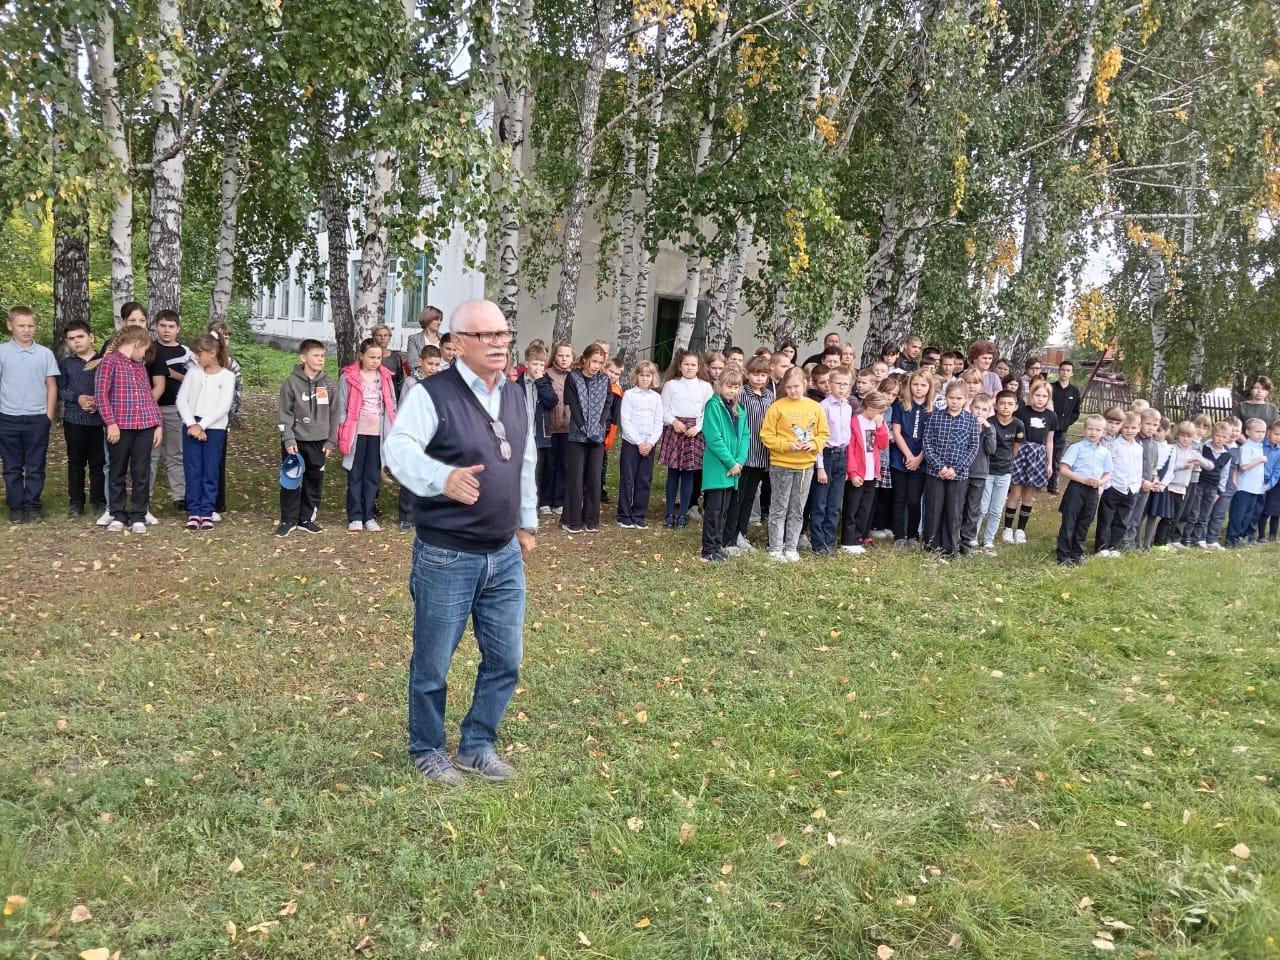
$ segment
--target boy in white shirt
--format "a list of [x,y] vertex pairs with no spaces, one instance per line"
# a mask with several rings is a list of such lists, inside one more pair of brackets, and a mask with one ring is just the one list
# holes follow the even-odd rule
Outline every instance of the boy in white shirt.
[[1101,557],[1118,557],[1123,543],[1127,521],[1143,482],[1143,447],[1137,438],[1142,423],[1139,413],[1124,413],[1120,433],[1110,442],[1102,441],[1111,451],[1113,462],[1110,478],[1100,498],[1095,539],[1095,554]]

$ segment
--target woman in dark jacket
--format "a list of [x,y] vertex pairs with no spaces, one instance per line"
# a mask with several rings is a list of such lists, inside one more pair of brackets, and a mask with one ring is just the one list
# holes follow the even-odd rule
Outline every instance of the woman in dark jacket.
[[569,425],[566,450],[566,488],[562,527],[568,534],[599,531],[601,492],[599,480],[603,463],[605,435],[612,418],[613,407],[609,376],[603,371],[606,358],[605,349],[598,344],[591,344],[585,349],[577,367],[568,374],[565,382],[564,401],[569,410]]

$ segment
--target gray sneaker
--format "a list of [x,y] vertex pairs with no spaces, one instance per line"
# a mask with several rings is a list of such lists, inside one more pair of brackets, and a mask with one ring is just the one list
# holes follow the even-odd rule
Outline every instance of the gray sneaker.
[[516,769],[499,757],[492,745],[485,745],[474,754],[464,754],[460,752],[455,756],[454,761],[458,769],[475,773],[492,782],[505,782],[516,778]]
[[466,781],[442,748],[428,751],[413,757],[413,764],[427,779],[450,786],[462,786]]

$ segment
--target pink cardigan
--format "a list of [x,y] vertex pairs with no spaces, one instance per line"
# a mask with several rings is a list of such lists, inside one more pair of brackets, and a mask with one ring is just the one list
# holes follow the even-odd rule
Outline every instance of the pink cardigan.
[[[851,477],[856,476],[861,477],[865,476],[865,455],[863,438],[858,434],[857,415],[853,419],[853,428],[855,434],[847,448],[847,475]],[[883,423],[875,431],[873,444],[876,455],[873,463],[874,475],[878,480],[880,468],[880,453],[889,447],[889,435],[887,429]]]
[[[344,456],[351,454],[355,447],[356,437],[363,396],[363,383],[360,371],[360,364],[357,362],[344,367],[340,372],[341,379],[346,383],[348,401],[343,419],[339,426],[338,435],[338,448]],[[394,424],[396,412],[396,405],[391,371],[380,365],[377,369],[379,373],[384,417]]]

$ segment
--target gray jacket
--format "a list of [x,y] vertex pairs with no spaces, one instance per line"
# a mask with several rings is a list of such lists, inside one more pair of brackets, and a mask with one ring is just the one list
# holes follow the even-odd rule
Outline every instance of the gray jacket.
[[313,380],[307,379],[302,364],[298,364],[282,384],[279,395],[277,424],[283,445],[299,441],[324,441],[328,450],[336,449],[339,420],[336,413],[338,387],[323,371]]

